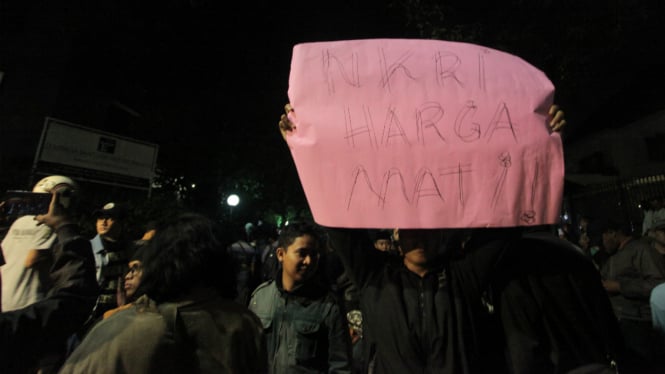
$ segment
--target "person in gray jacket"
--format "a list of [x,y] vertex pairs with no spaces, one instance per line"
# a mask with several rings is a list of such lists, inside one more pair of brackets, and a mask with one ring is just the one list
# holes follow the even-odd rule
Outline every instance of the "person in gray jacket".
[[249,307],[261,320],[267,341],[268,360],[271,373],[351,373],[350,336],[337,301],[318,270],[320,252],[323,246],[320,234],[315,226],[305,223],[294,223],[286,227],[281,234],[276,252],[277,258],[281,265],[281,274],[278,273],[274,280],[268,281],[258,286],[252,295]]
[[608,221],[603,228],[602,236],[603,246],[610,256],[600,269],[604,287],[608,293],[624,339],[625,347],[624,369],[633,372],[646,372],[651,366],[655,364],[654,359],[661,354],[658,350],[651,323],[651,313],[649,299],[652,290],[656,285],[665,282],[665,265],[656,249],[650,246],[646,240],[634,238],[629,226],[622,222],[614,221]]

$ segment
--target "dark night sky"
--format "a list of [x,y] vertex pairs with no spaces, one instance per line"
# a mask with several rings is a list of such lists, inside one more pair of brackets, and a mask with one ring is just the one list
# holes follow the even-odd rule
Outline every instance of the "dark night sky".
[[0,155],[0,165],[14,162],[30,164],[44,117],[50,116],[82,125],[160,144],[160,163],[190,174],[202,173],[203,165],[212,165],[211,160],[227,153],[231,162],[242,162],[265,150],[279,149],[281,160],[289,161],[280,140],[275,124],[286,102],[291,49],[297,42],[374,37],[404,37],[404,19],[390,13],[380,1],[340,1],[319,5],[304,1],[262,3],[201,1],[138,1],[108,0],[91,3],[84,1],[66,1],[53,4],[43,2],[7,0],[0,7],[0,71],[6,72],[0,95],[4,105],[0,108],[1,136],[18,140],[6,146]]
[[[44,2],[25,0],[7,0],[0,4],[0,70],[6,73],[0,92],[0,137],[15,140],[0,151],[0,166],[31,162],[44,118],[49,116],[151,142],[160,143],[160,163],[189,174],[207,173],[203,165],[224,170],[223,163],[242,163],[249,159],[248,168],[264,165],[265,156],[255,157],[268,152],[271,165],[291,162],[276,129],[276,122],[286,102],[291,51],[296,42],[387,37],[418,37],[413,27],[408,26],[403,9],[389,8],[380,0],[322,2],[297,0],[288,2],[227,2],[206,0],[134,1],[125,0]],[[592,102],[597,95],[592,86],[577,90],[575,99],[562,100],[572,127],[568,134],[589,132],[619,118],[621,123],[663,107],[657,104],[665,99],[661,36],[654,35],[664,28],[661,24],[641,26],[635,33],[650,32],[644,35],[631,35],[641,45],[620,61],[604,61],[604,71],[631,76],[626,79],[603,79],[604,85],[613,92],[626,88],[623,95],[613,95],[602,102]],[[568,59],[588,67],[591,52],[586,56],[568,55]],[[642,56],[650,39],[655,40],[651,56]],[[566,14],[562,13],[561,21],[552,28],[565,31]],[[600,55],[612,45],[593,45]],[[627,93],[642,92],[641,100]],[[135,116],[120,108],[129,108],[140,115]],[[542,39],[557,38],[553,31]],[[537,44],[540,36],[531,36]]]

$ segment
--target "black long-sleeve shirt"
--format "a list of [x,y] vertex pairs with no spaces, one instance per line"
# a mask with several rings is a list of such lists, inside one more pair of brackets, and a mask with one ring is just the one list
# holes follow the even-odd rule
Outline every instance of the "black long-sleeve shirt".
[[361,230],[328,229],[332,247],[339,254],[349,275],[360,288],[364,334],[368,348],[364,361],[373,363],[374,373],[496,373],[561,372],[587,365],[607,367],[607,353],[614,350],[613,341],[619,333],[594,265],[561,241],[525,236],[518,230],[486,230],[477,232],[461,253],[454,256],[448,252],[423,278],[411,272],[400,262],[391,261],[389,256],[373,249]]

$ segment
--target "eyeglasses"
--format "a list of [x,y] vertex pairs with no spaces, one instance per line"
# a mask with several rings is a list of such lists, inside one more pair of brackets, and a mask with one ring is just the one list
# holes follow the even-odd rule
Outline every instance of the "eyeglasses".
[[142,270],[142,266],[139,264],[135,264],[131,266],[130,266],[128,271],[126,275],[130,275],[134,276],[141,272]]

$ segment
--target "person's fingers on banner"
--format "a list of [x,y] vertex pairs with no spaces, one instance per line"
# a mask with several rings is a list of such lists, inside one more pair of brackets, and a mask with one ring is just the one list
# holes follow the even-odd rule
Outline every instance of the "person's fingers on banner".
[[552,132],[560,132],[565,127],[566,121],[564,116],[564,112],[560,109],[558,105],[553,105],[550,107],[549,114],[551,119],[549,124]]
[[281,115],[279,123],[279,127],[283,138],[286,140],[287,133],[295,129],[295,126],[292,121],[288,117],[290,113],[294,112],[294,111],[290,104],[287,103],[284,108],[286,113]]

